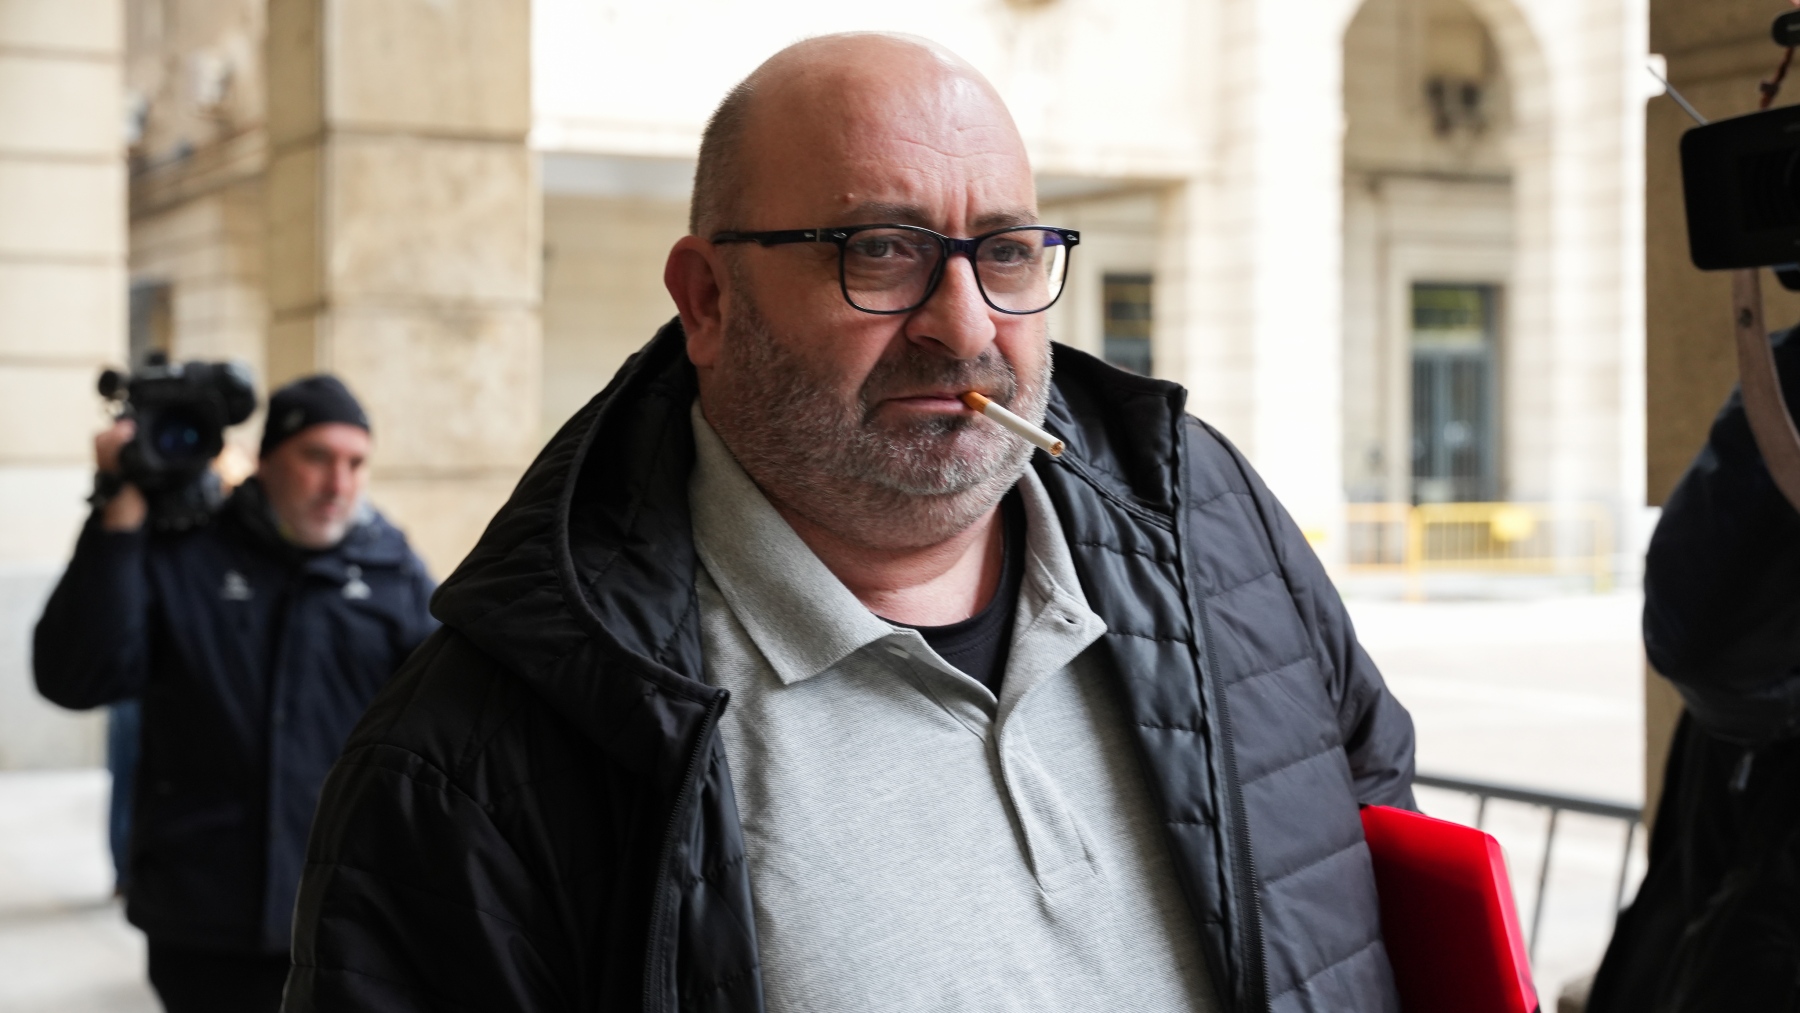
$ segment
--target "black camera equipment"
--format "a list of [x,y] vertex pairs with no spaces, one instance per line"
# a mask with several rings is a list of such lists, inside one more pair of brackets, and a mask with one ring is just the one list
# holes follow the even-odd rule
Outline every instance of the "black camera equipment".
[[1772,78],[1760,83],[1760,111],[1710,124],[1665,80],[1669,93],[1699,125],[1683,134],[1680,149],[1691,259],[1702,270],[1733,270],[1733,321],[1742,396],[1748,422],[1768,470],[1786,499],[1800,510],[1800,436],[1783,395],[1763,317],[1760,269],[1769,266],[1785,288],[1800,292],[1800,107],[1769,109],[1790,67],[1800,38],[1800,10],[1776,17],[1770,34],[1786,50]]
[[121,449],[118,481],[134,484],[146,497],[151,528],[161,531],[180,531],[207,524],[223,499],[222,483],[210,464],[224,448],[224,429],[247,420],[257,405],[251,374],[241,362],[170,363],[162,352],[148,354],[144,367],[129,376],[108,368],[98,379],[99,394],[120,404],[119,416],[136,421],[136,436]]
[[1670,87],[1686,111],[1702,124],[1681,137],[1681,154],[1691,258],[1701,270],[1774,267],[1785,288],[1800,290],[1800,233],[1800,107],[1768,109],[1787,71],[1795,45],[1800,45],[1800,10],[1777,16],[1770,30],[1775,43],[1787,50],[1774,76],[1761,84],[1762,111],[1709,124]]
[[[1800,106],[1790,106],[1727,119],[1691,129],[1682,137],[1681,152],[1691,258],[1703,270],[1789,266],[1800,260]],[[1785,287],[1795,288],[1791,271],[1779,272]]]

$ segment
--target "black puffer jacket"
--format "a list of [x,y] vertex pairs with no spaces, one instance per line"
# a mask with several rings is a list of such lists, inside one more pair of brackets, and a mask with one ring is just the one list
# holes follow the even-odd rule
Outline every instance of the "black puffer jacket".
[[[333,774],[320,807],[299,907],[289,1011],[438,1009],[744,1011],[763,1009],[750,884],[717,720],[727,695],[703,682],[687,483],[694,453],[688,413],[696,387],[678,324],[671,323],[553,440],[433,605],[445,625],[372,708]],[[1060,347],[1049,425],[1070,445],[1061,462],[1035,462],[1062,519],[1088,601],[1110,628],[1104,640],[1222,1003],[1227,1010],[1396,1011],[1357,801],[1411,804],[1412,724],[1356,642],[1338,597],[1299,532],[1237,453],[1182,410],[1184,392]]]
[[[1699,1013],[1714,1010],[1800,1011],[1800,515],[1782,496],[1759,455],[1739,395],[1734,393],[1714,423],[1707,443],[1665,506],[1647,556],[1644,632],[1648,658],[1680,691],[1687,705],[1669,758],[1651,845],[1649,871],[1631,907],[1622,914],[1590,997],[1591,1013]],[[1777,338],[1775,352],[1789,406],[1800,405],[1800,332],[1799,328]]]
[[192,948],[278,953],[288,948],[293,908],[310,822],[324,778],[364,709],[412,650],[437,626],[425,609],[434,584],[400,532],[374,512],[331,550],[313,553],[293,549],[276,535],[254,479],[236,492],[210,526],[182,534],[107,533],[91,520],[35,631],[34,668],[42,695],[68,708],[88,708],[135,696],[142,698],[142,745],[129,854],[127,914],[153,941]]

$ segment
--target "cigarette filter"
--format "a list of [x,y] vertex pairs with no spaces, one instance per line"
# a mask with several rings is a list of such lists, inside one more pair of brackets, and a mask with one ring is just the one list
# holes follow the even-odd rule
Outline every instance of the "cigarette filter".
[[960,398],[971,410],[982,414],[1036,446],[1043,449],[1053,456],[1058,456],[1063,452],[1064,444],[1046,431],[1022,418],[976,391],[969,391]]

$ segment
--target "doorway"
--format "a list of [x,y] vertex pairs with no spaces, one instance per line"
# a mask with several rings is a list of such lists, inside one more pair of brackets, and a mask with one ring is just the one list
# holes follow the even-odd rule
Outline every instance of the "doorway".
[[1412,286],[1412,500],[1416,503],[1492,501],[1498,497],[1496,430],[1496,318],[1497,285],[1417,283]]

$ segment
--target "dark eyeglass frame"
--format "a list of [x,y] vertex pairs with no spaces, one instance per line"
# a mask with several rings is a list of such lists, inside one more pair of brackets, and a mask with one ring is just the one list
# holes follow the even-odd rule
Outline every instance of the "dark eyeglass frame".
[[[1055,305],[1066,286],[1069,254],[1064,256],[1063,273],[1056,294],[1045,306],[1034,310],[1010,310],[996,304],[982,282],[975,256],[979,244],[993,237],[1024,231],[1048,232],[1058,236],[1062,244],[1071,249],[1080,243],[1080,231],[1063,228],[1037,225],[1008,226],[969,238],[953,238],[919,226],[888,223],[835,227],[765,231],[721,231],[710,238],[713,244],[752,243],[765,247],[807,242],[834,243],[838,249],[840,291],[848,304],[859,311],[879,315],[894,315],[913,312],[928,302],[935,292],[952,257],[960,252],[970,260],[978,289],[985,303],[996,311],[1012,315],[1032,315],[1043,312]],[[845,262],[848,241],[858,233],[879,229],[901,229],[933,237],[938,242],[943,254],[926,284],[922,296],[913,304],[904,308],[884,310],[869,309],[856,303],[848,288]]]

